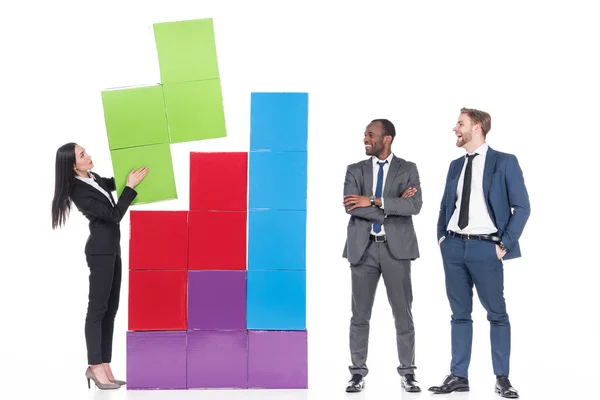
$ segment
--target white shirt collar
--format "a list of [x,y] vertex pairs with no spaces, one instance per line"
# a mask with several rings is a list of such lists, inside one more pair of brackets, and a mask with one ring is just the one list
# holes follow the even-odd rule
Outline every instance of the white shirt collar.
[[86,182],[90,183],[91,182],[95,182],[95,179],[92,174],[88,172],[88,176],[87,178],[79,176],[80,175],[75,175],[75,178],[83,181]]
[[483,157],[485,157],[488,149],[489,147],[487,143],[484,143],[476,149],[475,150],[473,153],[466,153],[469,155],[475,154],[476,153]]
[[377,166],[377,163],[383,161],[387,161],[388,165],[391,164],[391,161],[394,155],[395,154],[391,153],[390,154],[385,160],[381,160],[377,157],[376,156],[372,156],[372,160],[373,166]]

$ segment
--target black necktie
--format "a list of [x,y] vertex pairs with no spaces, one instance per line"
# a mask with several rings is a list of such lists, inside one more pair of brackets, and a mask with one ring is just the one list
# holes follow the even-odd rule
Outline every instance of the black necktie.
[[458,224],[459,228],[464,229],[468,225],[469,209],[470,195],[471,191],[472,169],[472,159],[479,154],[476,153],[472,155],[467,155],[467,164],[465,172],[462,192],[462,196]]

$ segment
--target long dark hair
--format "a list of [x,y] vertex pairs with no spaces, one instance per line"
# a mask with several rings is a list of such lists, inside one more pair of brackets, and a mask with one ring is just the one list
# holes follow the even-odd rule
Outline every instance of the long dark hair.
[[56,153],[55,176],[55,186],[54,197],[52,201],[52,228],[54,229],[64,225],[71,209],[71,193],[75,180],[74,166],[75,162],[75,143],[68,143],[58,148]]

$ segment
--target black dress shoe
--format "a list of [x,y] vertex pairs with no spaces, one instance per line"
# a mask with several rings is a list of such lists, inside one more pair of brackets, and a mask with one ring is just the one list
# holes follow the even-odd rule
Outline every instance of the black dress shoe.
[[362,376],[358,374],[354,374],[351,379],[348,383],[346,387],[346,392],[353,393],[357,392],[361,392],[363,389],[365,384]]
[[465,392],[470,390],[469,383],[467,378],[459,377],[451,374],[451,375],[446,376],[442,384],[443,385],[430,387],[429,390],[437,394],[441,394],[450,393],[454,391],[461,392]]
[[512,387],[508,377],[504,376],[498,376],[496,382],[495,387],[495,391],[503,397],[508,398],[518,398],[519,396],[517,391]]
[[408,392],[420,392],[421,390],[419,386],[418,387],[417,382],[413,374],[407,374],[403,376],[402,377],[402,387]]

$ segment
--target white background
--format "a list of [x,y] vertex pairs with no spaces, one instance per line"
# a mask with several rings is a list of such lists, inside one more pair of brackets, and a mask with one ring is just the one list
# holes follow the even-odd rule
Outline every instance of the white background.
[[[365,126],[373,118],[390,118],[398,128],[393,152],[417,164],[421,176],[424,205],[415,221],[422,257],[413,265],[414,310],[417,344],[417,376],[424,390],[442,380],[449,367],[450,312],[445,293],[443,271],[435,234],[439,205],[449,162],[464,153],[455,146],[452,129],[462,106],[484,109],[493,115],[489,146],[518,156],[530,195],[532,213],[521,240],[523,258],[505,262],[505,291],[513,334],[511,379],[524,398],[537,399],[554,392],[573,398],[592,398],[586,391],[597,375],[599,315],[598,274],[597,152],[599,100],[598,13],[589,2],[432,2],[250,1],[174,1],[73,1],[3,2],[0,12],[1,62],[1,115],[2,226],[0,284],[0,396],[19,391],[44,396],[56,393],[65,398],[176,398],[167,393],[89,391],[84,381],[86,354],[83,328],[87,302],[88,272],[83,251],[88,232],[86,221],[75,208],[65,229],[52,232],[50,208],[53,192],[55,151],[64,142],[76,141],[90,152],[100,175],[112,175],[100,91],[107,88],[160,82],[152,23],[209,17],[214,19],[228,138],[172,146],[179,199],[132,208],[182,210],[188,207],[189,151],[248,151],[251,91],[309,91],[309,141],[307,263],[307,321],[309,333],[309,390],[260,393],[221,391],[203,393],[204,398],[343,398],[349,363],[350,274],[342,253],[348,217],[341,206],[345,165],[364,159],[362,137]],[[374,309],[366,391],[353,397],[377,399],[398,398],[400,391],[392,315],[381,283]],[[489,344],[489,325],[480,303],[475,299],[473,356],[470,370],[473,399],[495,398]],[[113,368],[118,378],[125,378],[128,281],[125,271],[120,312],[117,317]],[[124,265],[128,266],[128,215],[122,224]],[[180,398],[197,398],[201,394],[179,392]]]

